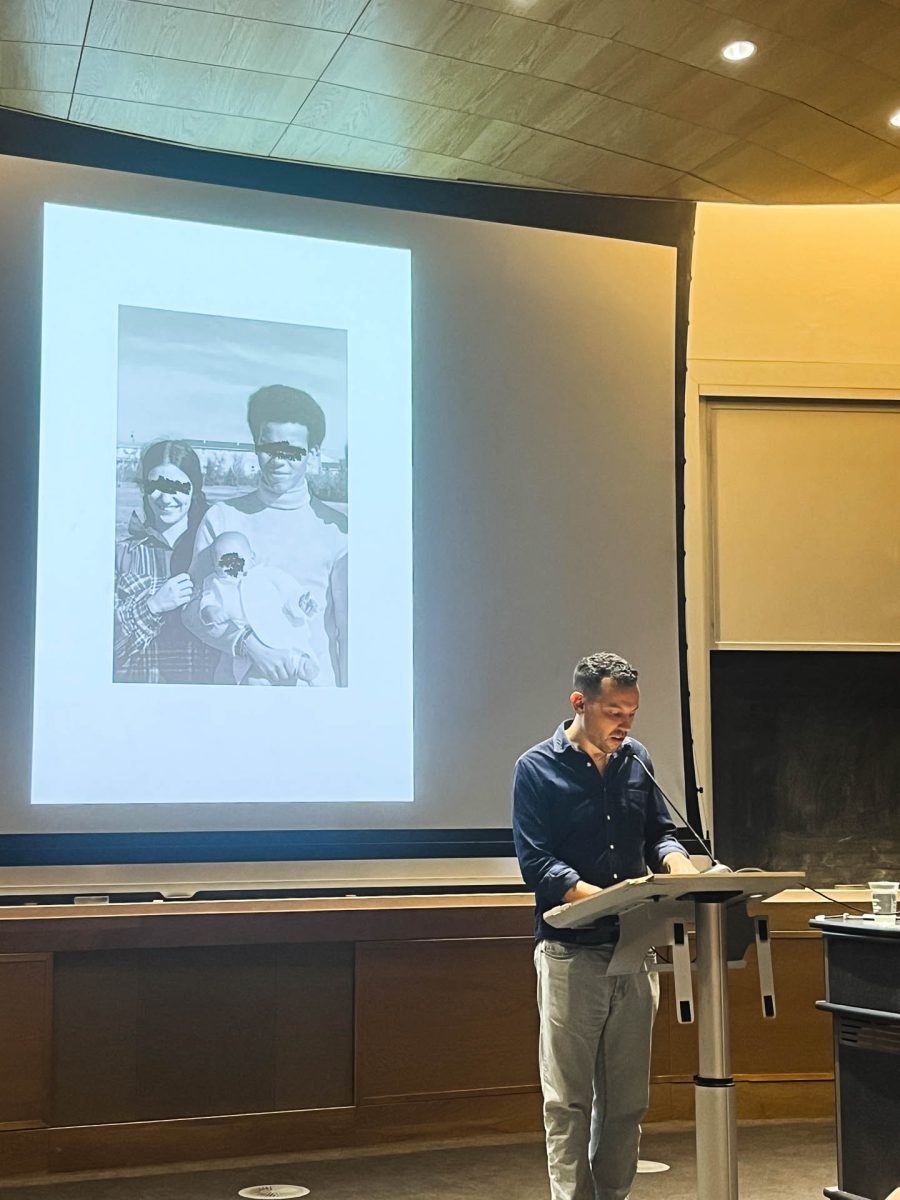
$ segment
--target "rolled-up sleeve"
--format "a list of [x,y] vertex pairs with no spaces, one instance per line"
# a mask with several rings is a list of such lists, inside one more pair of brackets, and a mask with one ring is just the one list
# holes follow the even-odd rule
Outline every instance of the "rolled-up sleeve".
[[194,596],[182,611],[182,623],[198,640],[229,657],[235,657],[240,639],[248,627],[228,618],[220,621],[208,621],[203,619],[202,612],[204,581],[214,570],[214,554],[211,547],[218,533],[227,531],[217,528],[211,519],[211,509],[199,524],[195,539],[193,558],[190,567],[190,572],[194,585]]
[[512,820],[514,841],[521,872],[525,883],[535,894],[539,912],[561,904],[566,893],[580,881],[578,872],[555,856],[554,851],[548,801],[541,796],[534,771],[523,757],[516,765],[513,783],[513,807]]
[[[671,853],[679,853],[689,858],[688,852],[675,836],[675,827],[659,789],[647,779],[648,788],[645,821],[645,837],[644,854],[647,865],[654,873],[660,873],[664,871],[663,863],[666,856]],[[644,752],[641,756],[651,773],[655,770],[648,755]]]

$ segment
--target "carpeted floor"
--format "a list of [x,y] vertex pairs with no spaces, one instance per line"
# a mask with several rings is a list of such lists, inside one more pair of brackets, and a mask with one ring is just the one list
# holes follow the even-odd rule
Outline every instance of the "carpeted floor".
[[[293,1159],[241,1165],[207,1164],[203,1168],[182,1166],[146,1174],[120,1174],[0,1184],[0,1200],[222,1200],[236,1196],[240,1188],[258,1184],[286,1183],[308,1187],[313,1200],[548,1200],[543,1144],[535,1139],[481,1140],[429,1148],[382,1147],[375,1151],[335,1152],[329,1157],[305,1155]],[[834,1132],[830,1121],[778,1123],[764,1122],[742,1125],[739,1134],[741,1200],[821,1200],[823,1188],[836,1182]],[[671,1164],[666,1173],[638,1175],[631,1200],[694,1200],[696,1194],[693,1129],[689,1127],[656,1127],[644,1132],[641,1157]]]

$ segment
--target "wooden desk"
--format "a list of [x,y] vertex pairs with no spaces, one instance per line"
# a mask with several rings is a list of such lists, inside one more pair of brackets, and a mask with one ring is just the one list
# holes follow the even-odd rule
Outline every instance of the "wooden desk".
[[[0,1177],[248,1155],[264,1155],[373,1142],[540,1130],[530,895],[499,894],[46,906],[0,910]],[[830,906],[806,893],[768,903],[775,959],[778,1020],[762,1021],[754,965],[732,975],[733,1042],[740,1116],[818,1116],[833,1111],[830,1021],[813,1008],[823,989],[822,942],[807,921]],[[676,1025],[667,977],[662,978],[662,1009],[655,1029],[651,1121],[691,1117],[694,1027]]]

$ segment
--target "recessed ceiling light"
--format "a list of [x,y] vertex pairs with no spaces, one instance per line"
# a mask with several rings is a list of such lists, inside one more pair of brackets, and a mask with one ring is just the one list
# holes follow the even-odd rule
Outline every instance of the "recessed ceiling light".
[[756,44],[750,41],[743,40],[733,42],[725,46],[721,52],[721,56],[728,61],[737,62],[745,60],[753,56],[756,52],[757,48]]
[[889,121],[890,125],[896,128],[900,128],[900,110],[897,110],[890,116]]

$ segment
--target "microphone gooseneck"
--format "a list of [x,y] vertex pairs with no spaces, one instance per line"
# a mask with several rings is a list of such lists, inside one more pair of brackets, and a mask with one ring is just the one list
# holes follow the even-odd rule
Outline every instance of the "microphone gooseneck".
[[632,745],[622,746],[622,753],[628,758],[637,762],[671,808],[700,843],[711,865],[706,873],[730,871],[728,867],[717,860],[713,854],[710,843],[695,829],[680,810],[671,800],[648,767],[636,752]]

